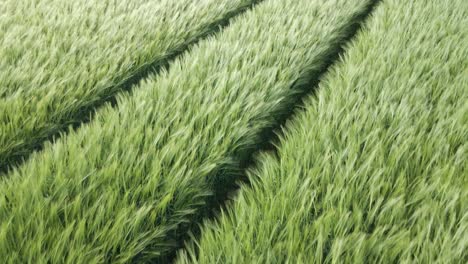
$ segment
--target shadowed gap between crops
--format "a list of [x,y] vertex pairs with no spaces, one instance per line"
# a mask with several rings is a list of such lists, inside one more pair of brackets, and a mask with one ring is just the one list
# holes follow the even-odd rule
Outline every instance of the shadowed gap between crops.
[[[247,170],[255,165],[255,157],[258,153],[266,151],[277,154],[277,147],[279,139],[283,133],[281,129],[287,121],[293,118],[298,110],[299,112],[304,106],[304,99],[309,96],[313,96],[320,81],[322,76],[329,70],[345,51],[346,47],[361,28],[381,0],[374,0],[366,7],[364,11],[351,19],[349,24],[337,30],[346,34],[339,34],[340,35],[332,44],[327,52],[320,58],[321,62],[320,67],[311,66],[310,68],[302,70],[301,77],[295,81],[291,88],[296,91],[295,95],[273,112],[269,113],[275,121],[273,126],[266,128],[258,134],[259,141],[246,146],[233,155],[233,162],[219,166],[213,176],[209,183],[214,192],[213,195],[206,200],[206,206],[194,215],[189,223],[185,223],[178,226],[177,230],[168,235],[176,244],[176,250],[170,252],[166,255],[153,259],[152,263],[165,263],[174,262],[177,251],[184,248],[184,243],[200,238],[201,232],[201,224],[206,220],[216,220],[219,212],[227,207],[230,199],[239,189],[239,183],[249,186],[249,180],[247,174]],[[133,262],[137,263],[139,259],[137,255]],[[329,250],[325,249],[324,254]]]
[[169,70],[170,64],[173,60],[189,51],[190,47],[209,37],[218,33],[228,26],[234,18],[251,9],[260,3],[265,0],[255,0],[250,3],[242,6],[232,11],[228,12],[221,18],[205,26],[202,33],[188,40],[184,43],[174,49],[169,51],[167,55],[152,62],[143,65],[138,68],[135,73],[117,84],[112,86],[116,89],[110,89],[111,93],[102,95],[101,99],[91,102],[83,107],[79,111],[69,114],[68,118],[58,121],[58,126],[51,130],[41,131],[37,133],[46,135],[33,142],[25,143],[13,148],[7,156],[4,164],[0,164],[0,177],[7,173],[11,169],[22,164],[35,151],[41,150],[47,141],[54,141],[67,134],[72,130],[78,129],[82,125],[90,122],[98,109],[106,104],[110,104],[114,108],[117,104],[117,100],[116,95],[122,92],[126,92],[131,93],[134,86],[138,85],[140,81],[152,75],[156,75],[163,70]]

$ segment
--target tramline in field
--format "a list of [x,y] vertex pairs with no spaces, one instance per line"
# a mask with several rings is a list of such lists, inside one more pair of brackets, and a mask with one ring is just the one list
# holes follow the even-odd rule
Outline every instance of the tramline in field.
[[266,154],[261,156],[258,166],[250,174],[252,184],[243,187],[238,196],[217,222],[207,222],[201,232],[202,237],[179,255],[179,263],[464,263],[468,258],[468,180],[467,176],[468,136],[468,48],[468,2],[461,0],[450,1],[420,0],[411,1],[383,0],[346,52],[342,61],[336,65],[322,81],[316,96],[308,99],[304,111],[287,124],[276,155]]

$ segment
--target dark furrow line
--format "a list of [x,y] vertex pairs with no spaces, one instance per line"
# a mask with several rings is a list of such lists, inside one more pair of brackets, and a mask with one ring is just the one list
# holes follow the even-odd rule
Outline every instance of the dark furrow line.
[[255,0],[250,3],[240,7],[235,10],[226,13],[224,17],[214,21],[206,26],[201,34],[190,39],[186,42],[172,50],[166,56],[157,59],[152,62],[144,64],[137,69],[134,74],[117,84],[112,86],[111,92],[107,94],[103,94],[99,100],[91,102],[83,107],[78,112],[68,114],[68,118],[59,120],[60,125],[52,130],[38,132],[38,134],[48,135],[41,138],[35,142],[27,142],[16,147],[11,150],[11,154],[6,160],[4,164],[0,164],[0,177],[5,176],[13,168],[20,165],[27,160],[33,152],[42,150],[47,141],[54,141],[85,124],[91,122],[97,110],[107,104],[110,104],[114,108],[117,104],[117,95],[120,93],[132,93],[133,87],[138,85],[141,81],[152,75],[156,75],[165,70],[169,70],[171,62],[180,56],[189,51],[190,47],[228,27],[234,18],[251,9],[264,0]]
[[[207,178],[212,179],[210,183],[215,194],[206,200],[207,207],[192,218],[191,222],[177,228],[178,232],[173,234],[177,239],[178,249],[183,249],[185,242],[199,238],[201,234],[201,224],[206,220],[212,220],[216,219],[219,212],[227,207],[230,199],[239,189],[239,183],[249,186],[249,180],[246,171],[256,166],[255,156],[262,152],[267,151],[277,154],[277,144],[281,136],[284,132],[282,128],[288,120],[292,119],[304,106],[304,100],[309,96],[314,96],[318,85],[321,79],[346,51],[346,46],[350,43],[372,13],[381,0],[373,0],[366,8],[363,12],[351,19],[349,24],[338,30],[346,33],[337,38],[321,59],[323,63],[317,67],[312,65],[307,69],[302,70],[302,73],[290,88],[296,92],[295,97],[289,98],[289,101],[281,105],[271,113],[271,118],[275,119],[274,126],[266,128],[260,133],[261,142],[253,145],[246,144],[247,147],[239,151],[232,158],[232,162],[219,166],[213,176]],[[175,261],[176,251],[171,254],[154,259],[158,263],[167,263]]]

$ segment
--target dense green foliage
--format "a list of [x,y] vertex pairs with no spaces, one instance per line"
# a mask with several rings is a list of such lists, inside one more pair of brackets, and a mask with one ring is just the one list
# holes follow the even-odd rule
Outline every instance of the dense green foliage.
[[224,19],[258,1],[254,0],[158,0],[154,1],[144,0],[117,1],[111,0],[98,1],[78,0],[72,1],[56,0],[8,0],[0,2],[0,163],[0,169],[4,168],[30,153],[46,139],[65,129],[70,125],[79,123],[88,118],[93,109],[133,82],[133,78],[162,65],[172,56],[179,53],[198,38],[216,29]]
[[236,180],[240,161],[251,153],[262,140],[262,132],[277,124],[276,117],[290,105],[305,80],[323,70],[326,60],[335,53],[360,15],[366,11],[371,1],[351,0],[267,0],[237,19],[221,33],[198,44],[187,54],[174,61],[168,71],[149,78],[136,88],[132,95],[120,94],[116,108],[107,106],[99,110],[91,122],[46,147],[3,179],[0,186],[0,259],[15,262],[55,263],[64,262],[79,263],[143,261],[155,260],[173,251],[190,222],[198,220],[212,195],[223,190],[224,186]]
[[468,258],[468,181],[467,165],[468,137],[468,2],[464,0],[445,1],[431,0],[400,1],[396,0],[383,0],[363,30],[348,48],[345,56],[329,73],[320,85],[317,95],[308,99],[304,111],[287,124],[279,144],[278,153],[261,155],[258,167],[250,172],[252,186],[244,186],[238,196],[216,223],[210,222],[205,225],[201,239],[180,255],[179,262],[221,263],[465,263]]

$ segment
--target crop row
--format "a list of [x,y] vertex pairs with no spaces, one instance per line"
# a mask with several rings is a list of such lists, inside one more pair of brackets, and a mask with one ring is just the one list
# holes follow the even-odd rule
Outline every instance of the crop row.
[[344,57],[326,76],[320,86],[317,95],[308,99],[304,111],[289,123],[280,139],[278,153],[261,155],[257,169],[250,171],[251,184],[242,188],[239,195],[216,222],[208,222],[202,230],[202,237],[179,256],[179,262],[221,263],[464,263],[468,258],[468,183],[467,179],[468,133],[468,51],[465,46],[468,41],[468,2],[463,0],[450,1],[424,0],[407,1],[383,0],[378,6],[368,23],[348,48]]
[[46,147],[21,166],[14,170],[0,184],[0,258],[9,261],[26,262],[30,260],[55,263],[64,261],[78,263],[144,261],[162,260],[178,246],[188,228],[207,212],[212,201],[238,179],[241,163],[265,140],[263,132],[276,125],[278,116],[289,108],[306,81],[323,70],[329,57],[335,54],[358,18],[367,11],[371,1],[353,0],[324,0],[310,1],[266,0],[235,20],[220,34],[198,43],[190,52],[174,61],[169,70],[147,78],[131,95],[119,94],[116,108],[107,106],[98,111],[92,121]]

